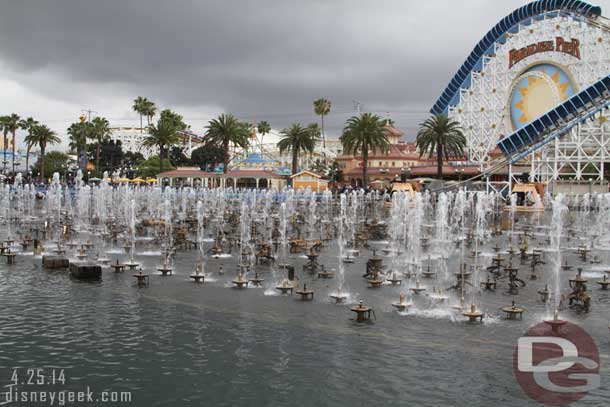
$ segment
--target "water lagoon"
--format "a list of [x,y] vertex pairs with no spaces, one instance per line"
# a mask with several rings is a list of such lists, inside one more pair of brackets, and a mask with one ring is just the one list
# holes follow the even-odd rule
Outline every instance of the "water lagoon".
[[[3,246],[16,254],[13,265],[0,258],[0,305],[2,310],[0,361],[3,384],[10,384],[12,372],[30,368],[65,369],[65,383],[20,387],[29,391],[80,390],[131,392],[131,405],[297,406],[392,405],[539,405],[522,391],[513,374],[513,354],[518,338],[534,325],[551,317],[557,307],[561,318],[583,327],[598,345],[602,360],[600,375],[607,375],[609,291],[599,289],[608,268],[610,196],[594,195],[574,199],[546,197],[540,204],[545,211],[519,213],[515,200],[506,203],[493,194],[463,193],[383,195],[356,193],[336,197],[300,192],[171,189],[100,186],[68,190],[55,183],[42,201],[29,186],[4,187],[0,202]],[[43,256],[65,256],[71,264],[101,265],[101,279],[76,279],[68,269],[43,269]],[[591,302],[589,313],[578,301],[568,302],[579,267]],[[602,386],[586,395],[580,405],[598,405],[610,395],[602,380]],[[313,290],[313,300],[303,302],[296,293],[283,295],[277,287],[288,282],[296,289]],[[350,309],[361,302],[373,310],[370,320],[358,323]],[[521,320],[507,320],[502,308],[514,302],[525,310]],[[472,304],[484,315],[483,322],[470,323],[463,314]],[[235,289],[234,279],[251,279],[257,274],[261,285]],[[117,262],[137,265],[116,273],[111,266]],[[142,270],[149,283],[139,285],[133,275]],[[512,284],[505,268],[519,269]],[[192,281],[191,274],[204,274],[203,284]],[[484,290],[487,279],[496,282],[496,290]],[[408,304],[401,312],[391,305],[401,301]],[[381,279],[380,288],[371,288],[370,280]],[[347,296],[337,305],[332,295]],[[502,259],[501,269],[489,268]],[[532,267],[533,256],[543,261]],[[35,239],[43,250],[33,250]],[[330,275],[319,278],[321,269]],[[162,268],[172,271],[162,277]]]

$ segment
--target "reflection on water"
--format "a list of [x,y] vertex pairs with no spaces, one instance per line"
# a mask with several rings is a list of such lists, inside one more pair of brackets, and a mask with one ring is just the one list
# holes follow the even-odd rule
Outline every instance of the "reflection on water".
[[[314,302],[303,303],[290,296],[266,296],[268,290],[222,288],[232,277],[228,275],[216,275],[217,265],[209,267],[213,279],[207,279],[205,284],[193,284],[182,278],[153,276],[149,287],[140,290],[134,285],[130,273],[117,274],[105,269],[102,282],[83,283],[70,279],[65,271],[42,271],[39,259],[22,255],[15,266],[0,265],[0,306],[3,311],[0,332],[0,365],[5,383],[13,366],[40,367],[57,366],[67,369],[68,389],[89,385],[95,389],[133,391],[134,406],[212,405],[216,406],[391,405],[491,405],[513,406],[534,405],[520,391],[512,375],[512,351],[518,335],[542,314],[544,306],[529,302],[524,322],[505,322],[496,317],[498,308],[511,300],[503,294],[489,295],[485,307],[490,314],[483,326],[466,324],[450,309],[431,310],[415,307],[402,315],[391,310],[390,301],[398,298],[399,289],[394,287],[366,291],[364,296],[377,310],[376,318],[371,324],[355,324],[346,306],[331,304],[329,297],[335,287],[327,281],[319,280],[307,283],[317,292]],[[596,302],[597,311],[588,315],[567,314],[591,332],[606,355],[607,325],[599,308],[608,306]],[[346,270],[348,286],[357,286],[365,258],[360,258]],[[195,254],[187,253],[176,257],[175,268],[183,274],[191,273]],[[137,259],[145,269],[152,269],[159,259],[144,256]],[[584,400],[599,399],[610,395],[603,387]],[[321,258],[329,267],[337,260]],[[233,270],[234,266],[227,264],[225,270]]]

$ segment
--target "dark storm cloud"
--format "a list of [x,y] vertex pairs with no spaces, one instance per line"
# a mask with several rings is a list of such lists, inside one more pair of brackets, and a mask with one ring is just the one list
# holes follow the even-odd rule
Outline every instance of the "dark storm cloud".
[[[295,120],[310,121],[315,118],[310,114],[312,99],[322,96],[332,99],[337,115],[330,122],[336,131],[351,112],[353,98],[362,101],[367,109],[390,112],[401,126],[412,128],[434,101],[479,37],[498,19],[522,2],[504,1],[500,10],[496,1],[474,0],[470,2],[440,1],[265,1],[109,0],[105,1],[60,0],[20,1],[3,0],[0,10],[0,60],[26,82],[29,75],[46,71],[59,81],[75,80],[91,85],[113,83],[137,96],[141,94],[165,105],[196,106],[216,106],[244,117],[268,118],[276,128]],[[79,90],[74,88],[52,96],[61,99]],[[58,93],[54,86],[47,91]],[[466,10],[461,6],[470,3]]]

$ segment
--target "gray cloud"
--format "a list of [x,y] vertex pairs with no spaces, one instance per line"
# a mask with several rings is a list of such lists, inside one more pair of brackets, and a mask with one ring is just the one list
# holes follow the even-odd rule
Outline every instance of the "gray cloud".
[[[191,112],[201,109],[203,114],[215,114],[222,110],[236,113],[242,118],[268,119],[274,127],[281,128],[294,121],[315,121],[311,106],[314,98],[325,96],[335,105],[329,121],[331,132],[338,133],[344,121],[353,112],[352,99],[362,101],[365,109],[389,113],[403,129],[412,132],[476,42],[496,21],[525,2],[519,0],[419,1],[394,0],[370,2],[349,0],[323,1],[260,0],[256,1],[132,0],[83,1],[79,0],[3,0],[0,15],[0,62],[15,80],[50,99],[93,105],[98,111],[111,110],[128,116],[130,105],[109,109],[100,102],[112,103],[114,93],[123,101],[142,94],[164,106],[180,106]],[[199,117],[192,118],[200,128]]]

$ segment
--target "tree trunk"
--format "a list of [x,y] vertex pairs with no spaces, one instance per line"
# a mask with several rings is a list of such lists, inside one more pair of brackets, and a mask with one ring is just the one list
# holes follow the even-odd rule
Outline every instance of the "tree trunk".
[[324,150],[326,148],[325,139],[324,121],[324,114],[322,114],[321,117],[321,128],[322,132],[323,146]]
[[26,174],[29,170],[29,157],[31,148],[32,147],[28,144],[26,152]]
[[437,176],[439,180],[443,180],[443,147],[441,142],[437,143]]
[[6,155],[8,147],[8,139],[7,137],[8,133],[6,132],[4,132],[3,143],[3,174],[6,174],[6,163],[7,163],[6,159]]
[[293,148],[292,151],[292,173],[293,175],[297,173],[298,169],[298,152],[296,148]]
[[15,173],[15,131],[13,131],[12,144],[12,168],[13,176]]
[[96,148],[96,164],[95,169],[99,177],[101,175],[99,167],[100,149],[100,141],[98,140]]
[[223,174],[226,174],[228,170],[229,156],[229,142],[227,141],[225,142],[223,142],[223,149],[225,152],[224,158],[223,161]]
[[363,159],[363,183],[362,187],[365,188],[368,184],[368,178],[367,180],[368,172],[368,146],[364,144],[362,153]]
[[84,133],[83,142],[83,150],[85,157],[85,172],[87,169],[88,160],[87,145],[87,138],[88,136],[86,132]]
[[164,172],[163,171],[163,153],[164,149],[162,145],[160,145],[159,148],[159,155],[160,165],[159,163],[160,173]]
[[45,147],[46,146],[42,145],[40,147],[41,152],[40,161],[41,162],[40,171],[41,180],[40,181],[44,184],[46,184],[45,179]]
[[143,123],[142,114],[140,114],[140,122],[141,126],[140,128],[141,132],[141,136],[143,136]]

